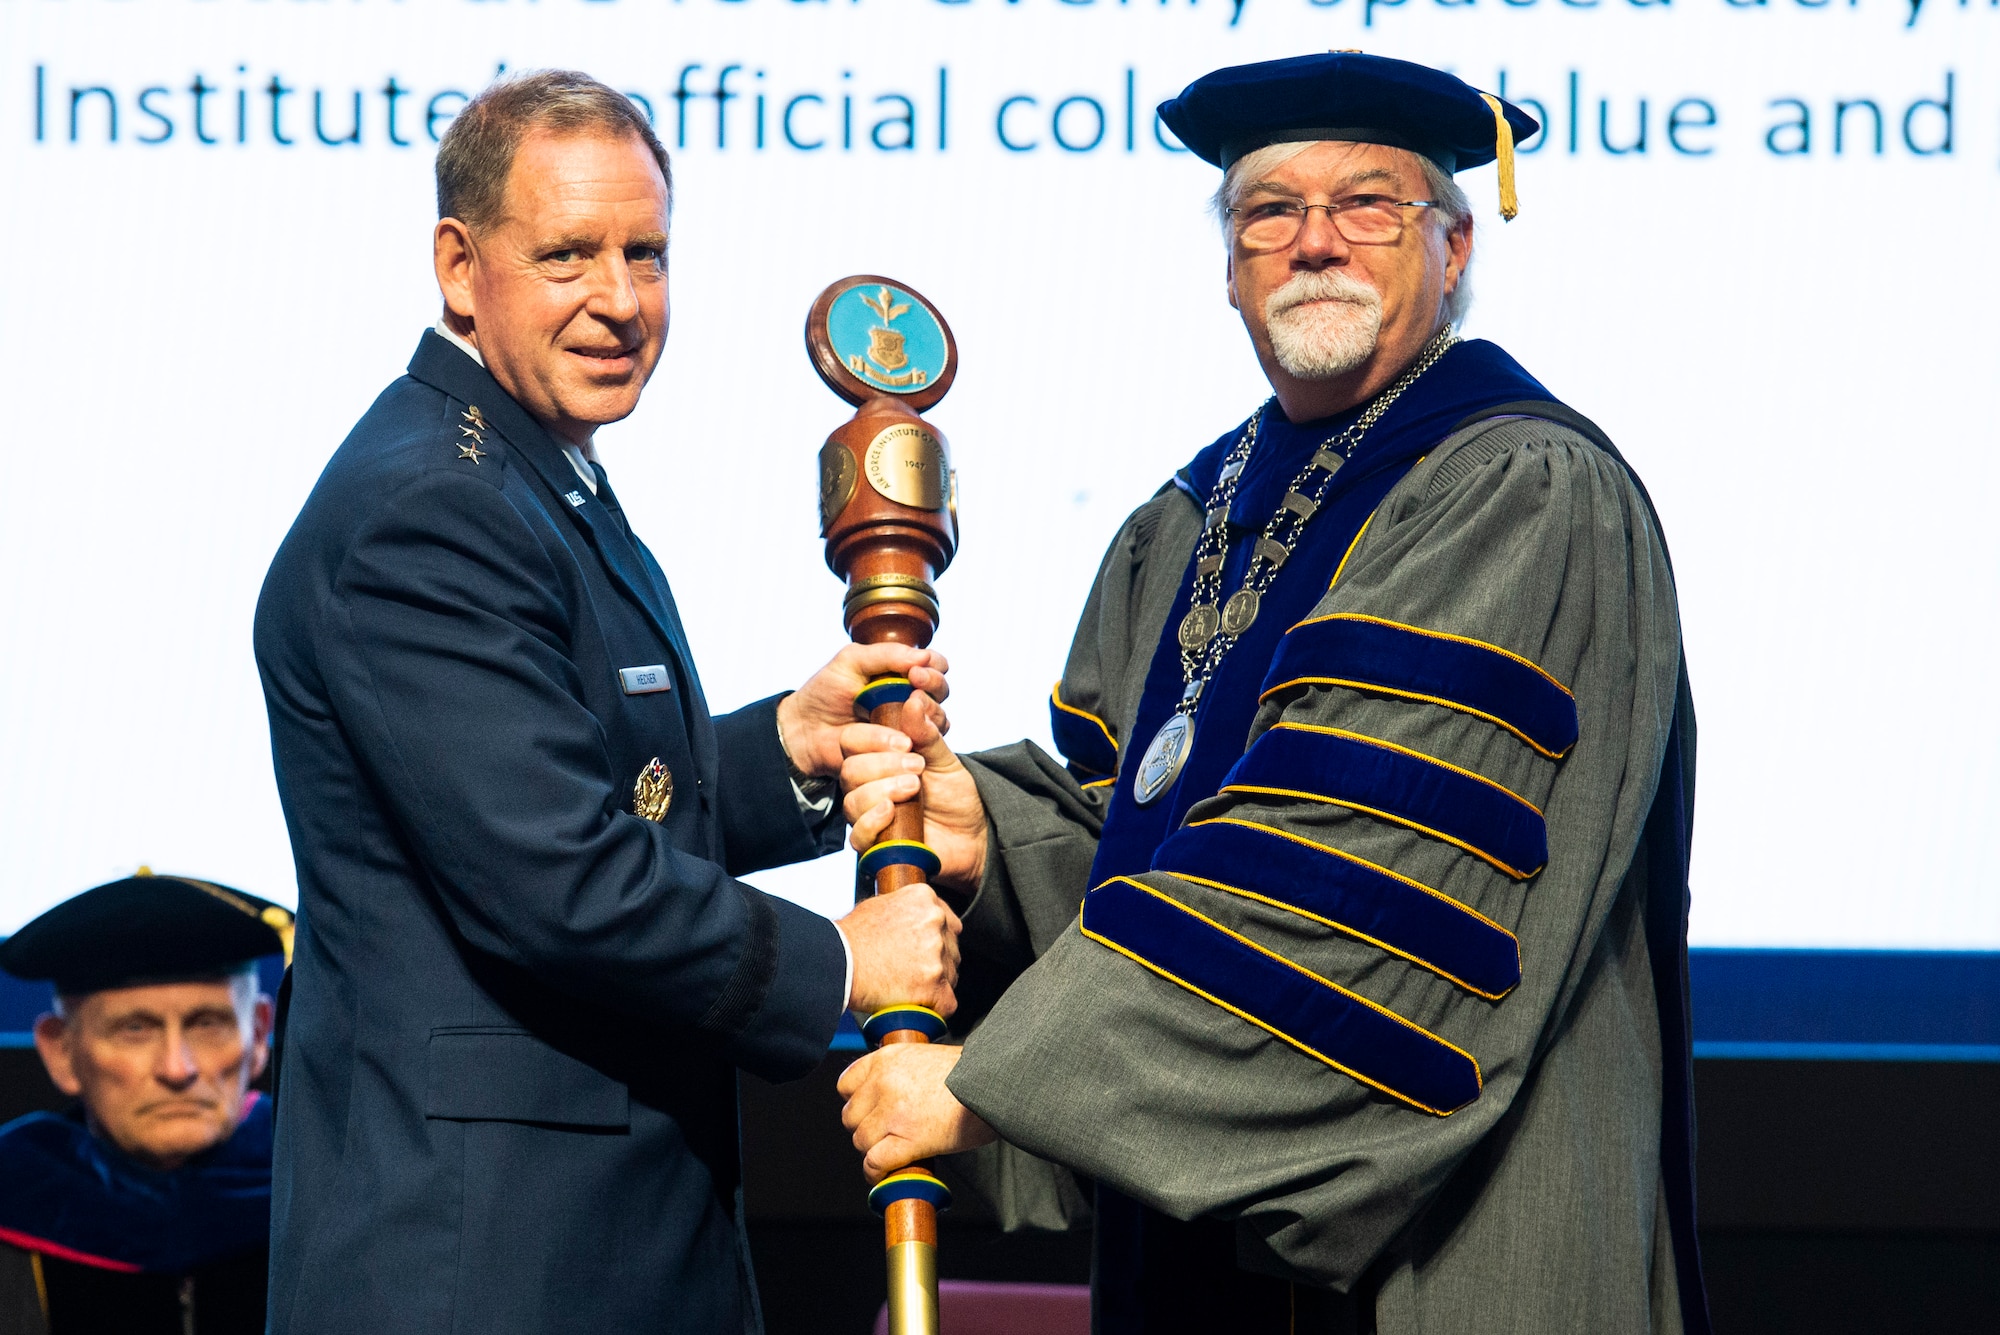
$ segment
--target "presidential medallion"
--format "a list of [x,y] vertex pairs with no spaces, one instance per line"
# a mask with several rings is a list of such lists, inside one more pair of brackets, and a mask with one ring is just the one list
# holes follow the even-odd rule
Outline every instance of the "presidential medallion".
[[1182,648],[1191,653],[1200,651],[1215,634],[1219,623],[1218,611],[1213,603],[1201,602],[1192,606],[1181,622],[1178,631],[1178,641]]
[[633,814],[656,823],[663,820],[669,809],[673,795],[673,775],[656,756],[641,770],[635,783],[633,798]]
[[1221,630],[1232,636],[1239,636],[1251,626],[1259,613],[1261,596],[1255,588],[1245,588],[1240,590],[1225,603],[1221,615]]
[[1134,783],[1134,799],[1140,805],[1147,805],[1172,788],[1191,750],[1194,722],[1190,715],[1176,711],[1163,724],[1144,753]]

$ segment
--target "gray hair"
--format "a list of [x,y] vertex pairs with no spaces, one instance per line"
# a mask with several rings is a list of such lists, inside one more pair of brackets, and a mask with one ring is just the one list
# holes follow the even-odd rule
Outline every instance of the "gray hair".
[[[177,982],[220,982],[229,985],[233,1004],[240,1016],[246,1014],[261,994],[261,976],[255,962],[229,972],[203,977],[171,980]],[[51,1011],[60,1019],[68,1020],[80,1002],[94,993],[67,995],[57,992],[52,997]],[[147,984],[135,983],[130,986],[142,986]]]
[[[1234,207],[1248,183],[1262,179],[1312,146],[1311,142],[1276,143],[1250,152],[1231,165],[1209,204],[1220,227],[1226,246],[1233,242],[1233,234],[1227,210]],[[1416,155],[1424,179],[1427,196],[1437,206],[1430,211],[1445,232],[1451,231],[1473,215],[1471,203],[1451,175],[1428,157]],[[1460,273],[1456,288],[1445,298],[1443,314],[1449,323],[1460,324],[1471,303],[1470,257],[1465,270]]]
[[533,131],[639,137],[660,167],[671,206],[672,178],[667,150],[657,137],[647,116],[626,96],[581,72],[565,70],[524,71],[498,79],[474,97],[454,118],[440,142],[435,167],[438,217],[459,219],[476,233],[491,227],[504,216],[504,187],[520,144]]

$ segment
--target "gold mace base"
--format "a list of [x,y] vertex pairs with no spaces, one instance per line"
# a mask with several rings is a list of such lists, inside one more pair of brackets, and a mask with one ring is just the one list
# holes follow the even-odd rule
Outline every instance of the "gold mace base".
[[920,1241],[905,1241],[886,1248],[888,1335],[939,1335],[940,1328],[937,1293],[936,1252],[934,1245]]

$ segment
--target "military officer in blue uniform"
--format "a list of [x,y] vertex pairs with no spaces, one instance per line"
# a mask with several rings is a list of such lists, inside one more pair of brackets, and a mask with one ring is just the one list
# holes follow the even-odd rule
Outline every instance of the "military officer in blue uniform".
[[273,1002],[260,992],[256,961],[283,953],[292,934],[292,915],[282,907],[208,880],[143,873],[77,894],[0,942],[0,969],[20,978],[51,983],[55,1006],[35,1024],[35,1042],[52,1083],[78,1102],[67,1112],[30,1114],[0,1128],[0,1328],[17,1335],[254,1335],[264,1329],[272,1135],[271,1101],[251,1087],[268,1061]]
[[[962,1047],[884,1049],[846,1073],[847,1119],[874,1175],[919,1156],[989,1144],[969,1166],[1012,1222],[1064,1226],[1090,1213],[1070,1168],[1095,1184],[1095,1315],[1099,1333],[1703,1331],[1708,1328],[1694,1235],[1684,954],[1694,734],[1671,570],[1651,504],[1608,440],[1493,343],[1457,339],[1473,242],[1472,212],[1451,174],[1497,161],[1502,215],[1515,212],[1512,145],[1538,128],[1522,111],[1443,72],[1357,53],[1331,53],[1216,70],[1159,109],[1194,155],[1226,171],[1216,202],[1228,255],[1228,288],[1274,396],[1204,450],[1132,516],[1105,558],[1051,706],[1064,766],[1027,743],[960,759],[919,724],[930,842],[966,893],[965,1015],[991,1008]],[[917,780],[872,757],[849,761],[855,839],[864,843]]]
[[852,697],[871,676],[900,673],[925,690],[942,690],[942,659],[907,647],[847,648],[799,691],[711,717],[665,575],[635,533],[592,443],[595,428],[630,414],[660,353],[667,326],[668,163],[645,118],[627,99],[584,75],[545,71],[498,81],[465,106],[440,144],[434,256],[445,316],[333,456],[273,562],[257,610],[255,642],[300,888],[300,916],[277,1121],[270,1312],[272,1332],[748,1332],[760,1327],[740,1204],[736,1072],[796,1078],[822,1060],[843,1010],[912,1000],[950,1011],[957,921],[925,885],[866,902],[838,925],[733,878],[838,846],[832,787],[844,747],[885,744],[886,731],[856,723]]

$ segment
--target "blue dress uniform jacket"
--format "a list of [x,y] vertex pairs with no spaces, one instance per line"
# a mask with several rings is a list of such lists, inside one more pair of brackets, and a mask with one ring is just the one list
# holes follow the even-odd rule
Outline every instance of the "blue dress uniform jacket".
[[[271,1332],[756,1331],[759,1322],[741,1223],[735,1069],[775,1079],[804,1075],[825,1054],[842,1004],[843,947],[828,921],[731,878],[826,851],[839,831],[811,828],[795,799],[776,732],[774,698],[711,721],[665,578],[603,484],[591,495],[553,441],[470,356],[426,332],[406,375],[385,390],[333,457],[276,557],[261,594],[254,637],[302,901],[276,1125]],[[633,814],[635,778],[656,758],[672,774],[672,802],[659,822]],[[627,695],[619,669],[663,664],[671,689]]]

